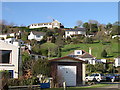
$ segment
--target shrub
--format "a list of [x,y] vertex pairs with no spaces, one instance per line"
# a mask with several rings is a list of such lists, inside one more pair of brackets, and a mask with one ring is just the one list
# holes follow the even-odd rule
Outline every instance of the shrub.
[[102,57],[107,57],[107,53],[106,50],[103,50],[101,54]]

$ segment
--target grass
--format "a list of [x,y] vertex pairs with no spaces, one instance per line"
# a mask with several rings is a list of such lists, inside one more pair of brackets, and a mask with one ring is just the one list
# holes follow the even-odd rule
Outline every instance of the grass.
[[75,50],[81,50],[81,49],[86,51],[89,52],[89,47],[93,48],[92,49],[92,55],[98,58],[102,58],[101,55],[101,51],[102,53],[103,49],[107,49],[106,50],[108,54],[108,57],[106,58],[112,58],[117,57],[119,53],[118,50],[118,43],[117,42],[115,43],[111,42],[113,43],[107,43],[104,45],[101,43],[86,44],[80,43],[82,44],[69,44],[64,46],[64,48],[62,48],[62,56],[65,56],[69,54]]
[[[84,90],[94,88],[103,87],[104,88],[106,86],[110,86],[112,84],[98,84],[94,85],[88,86],[74,87],[67,87],[67,90]],[[51,88],[49,89],[42,89],[45,90],[64,90],[64,88]]]

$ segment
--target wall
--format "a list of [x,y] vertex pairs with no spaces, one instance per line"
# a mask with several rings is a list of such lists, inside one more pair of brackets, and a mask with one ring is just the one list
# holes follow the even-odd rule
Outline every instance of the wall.
[[50,63],[51,67],[51,76],[52,76],[54,81],[57,82],[56,80],[57,78],[57,66],[60,65],[74,66],[77,66],[77,76],[75,77],[77,77],[76,81],[77,85],[82,84],[83,79],[82,76],[83,75],[82,72],[83,74],[82,69],[82,63],[80,62],[52,62]]
[[20,47],[16,46],[15,46],[11,44],[8,44],[2,41],[0,41],[0,50],[12,50],[11,56],[12,54],[11,59],[11,63],[9,64],[0,64],[0,70],[14,70],[13,73],[14,71],[14,76],[12,77],[17,78],[18,78],[18,61],[19,51],[18,53],[19,49],[18,48]]

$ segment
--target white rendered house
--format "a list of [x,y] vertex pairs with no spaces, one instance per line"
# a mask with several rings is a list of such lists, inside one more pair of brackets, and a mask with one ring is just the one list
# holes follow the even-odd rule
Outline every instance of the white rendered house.
[[68,38],[66,37],[71,37],[71,35],[81,35],[79,34],[84,35],[86,35],[86,31],[85,28],[75,28],[77,29],[73,29],[67,30],[65,32],[65,37]]
[[19,68],[18,63],[20,58],[18,57],[20,56],[19,51],[19,43],[17,42],[13,42],[13,44],[9,43],[7,43],[1,40],[0,43],[0,71],[5,70],[7,70],[9,73],[9,77],[12,78],[18,78],[19,71],[18,68]]
[[120,66],[120,56],[119,55],[116,59],[115,57],[115,67],[116,67]]
[[55,20],[51,21],[53,22],[45,23],[38,23],[29,25],[29,27],[30,29],[35,28],[40,28],[44,27],[51,28],[63,28],[64,27],[59,21]]
[[46,33],[42,32],[31,31],[30,34],[29,36],[28,34],[28,39],[30,40],[34,39],[38,41],[42,40],[44,36]]

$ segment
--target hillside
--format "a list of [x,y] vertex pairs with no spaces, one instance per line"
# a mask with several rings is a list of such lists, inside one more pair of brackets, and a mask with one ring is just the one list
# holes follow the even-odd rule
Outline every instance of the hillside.
[[117,43],[113,42],[112,43],[108,43],[104,45],[100,43],[88,44],[82,44],[84,43],[78,44],[73,44],[65,45],[63,49],[62,47],[62,56],[66,56],[67,55],[75,50],[79,50],[82,49],[88,52],[89,52],[89,47],[93,48],[92,49],[92,55],[98,58],[102,58],[101,55],[101,51],[102,53],[103,49],[107,49],[106,50],[108,54],[108,58],[112,58],[117,57],[119,53],[118,50],[118,43],[116,42]]

